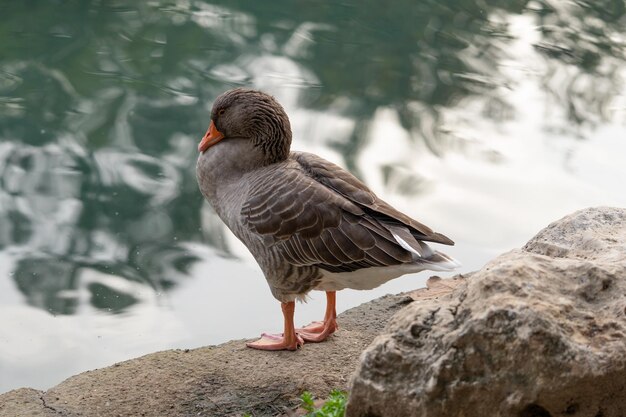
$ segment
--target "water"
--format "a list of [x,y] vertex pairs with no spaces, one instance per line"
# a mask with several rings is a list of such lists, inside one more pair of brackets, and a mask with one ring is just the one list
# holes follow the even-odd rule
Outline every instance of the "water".
[[[226,230],[201,197],[195,181],[196,146],[207,126],[211,101],[225,89],[242,85],[264,89],[279,98],[291,116],[295,149],[314,152],[348,168],[398,208],[453,238],[458,245],[447,251],[463,263],[462,272],[474,270],[499,253],[521,245],[547,223],[577,209],[595,205],[626,205],[626,182],[625,7],[624,1],[400,1],[391,3],[255,2],[149,1],[129,6],[127,1],[1,2],[0,17],[0,393],[23,385],[46,389],[72,374],[158,350],[195,347],[281,329],[281,313],[260,272],[244,248]],[[380,295],[421,287],[428,273],[403,277],[370,292],[343,291],[337,298],[340,311]],[[298,324],[323,316],[323,294],[315,294],[308,304],[296,306]]]

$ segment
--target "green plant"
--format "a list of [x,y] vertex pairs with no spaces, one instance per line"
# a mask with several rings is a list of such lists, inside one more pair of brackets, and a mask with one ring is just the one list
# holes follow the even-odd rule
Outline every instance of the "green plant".
[[313,395],[308,391],[304,391],[301,395],[302,406],[308,413],[312,413],[315,409]]
[[333,390],[324,404],[318,409],[315,408],[313,395],[307,391],[303,392],[301,396],[302,406],[308,413],[305,417],[344,417],[347,398],[347,394],[345,392],[338,390]]

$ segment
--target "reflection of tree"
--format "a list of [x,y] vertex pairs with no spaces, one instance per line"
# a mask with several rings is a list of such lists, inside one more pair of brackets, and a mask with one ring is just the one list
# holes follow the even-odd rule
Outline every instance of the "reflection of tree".
[[[197,190],[193,167],[195,138],[205,127],[206,111],[202,105],[192,106],[200,95],[205,102],[217,92],[204,93],[188,82],[179,64],[203,53],[204,47],[198,40],[208,38],[201,27],[188,22],[182,31],[164,19],[157,20],[158,10],[141,6],[134,10],[94,2],[77,2],[63,11],[50,3],[33,8],[26,4],[11,3],[0,6],[4,18],[0,22],[0,41],[9,58],[0,63],[0,137],[11,142],[0,149],[0,247],[16,246],[20,248],[14,279],[31,304],[59,313],[72,313],[76,307],[75,299],[63,295],[63,290],[77,290],[77,270],[88,268],[148,284],[159,290],[169,288],[185,275],[194,258],[179,242],[202,239],[217,242],[220,235],[203,236],[200,231],[200,213],[202,199]],[[116,310],[132,303],[132,299],[90,283],[93,306]]]
[[59,259],[29,257],[19,263],[14,274],[14,278],[18,287],[24,294],[31,305],[42,308],[54,314],[70,314],[74,312],[77,306],[77,300],[73,297],[63,297],[63,292],[72,289],[76,289],[76,267],[70,262],[65,262]]
[[[426,143],[432,152],[439,153],[445,146],[444,137],[439,134],[439,110],[443,107],[453,107],[469,95],[484,101],[484,115],[497,121],[510,115],[510,107],[501,88],[509,82],[499,70],[500,61],[505,57],[510,37],[506,16],[525,13],[538,19],[542,39],[537,48],[548,53],[548,72],[540,77],[567,113],[562,125],[583,124],[606,116],[607,105],[621,90],[622,84],[617,72],[624,60],[624,44],[623,40],[625,4],[622,0],[608,0],[597,2],[554,2],[542,1],[532,4],[525,0],[506,2],[495,0],[437,0],[363,4],[356,2],[339,6],[317,1],[305,2],[279,1],[271,11],[255,0],[239,0],[234,7],[259,18],[259,37],[270,31],[283,44],[308,22],[327,23],[333,25],[307,34],[314,39],[306,53],[299,52],[293,56],[318,77],[322,86],[315,106],[324,108],[338,98],[348,98],[350,102],[346,112],[357,121],[356,128],[348,141],[336,144],[346,158],[347,165],[354,170],[357,151],[363,147],[369,120],[380,106],[393,106],[398,112],[402,125]],[[574,68],[573,73],[557,79],[566,85],[551,85],[552,74],[571,64]]]
[[547,57],[547,71],[542,77],[542,85],[565,114],[568,120],[578,126],[606,121],[610,118],[608,108],[615,96],[621,93],[623,84],[620,74],[626,55],[624,36],[624,21],[626,14],[626,4],[621,0],[606,0],[594,2],[543,2],[536,12],[542,37],[542,41],[536,45],[536,49]]
[[350,169],[356,170],[355,160],[359,149],[363,147],[370,121],[377,109],[383,106],[391,106],[398,111],[403,127],[418,134],[435,154],[441,151],[441,137],[415,112],[427,113],[427,120],[438,120],[438,107],[452,106],[465,96],[472,94],[481,95],[504,106],[504,98],[499,95],[494,87],[503,82],[497,68],[507,37],[506,26],[490,21],[490,13],[519,13],[525,5],[525,1],[509,2],[466,0],[428,1],[402,1],[392,3],[357,3],[338,5],[316,1],[306,3],[285,1],[275,2],[275,9],[269,10],[253,0],[236,1],[236,8],[256,16],[264,23],[259,36],[268,30],[282,43],[307,22],[330,23],[331,27],[318,30],[309,35],[315,37],[306,53],[300,53],[293,57],[312,71],[321,81],[320,95],[313,105],[323,109],[340,97],[351,101],[346,108],[347,115],[356,120],[356,127],[348,141],[334,144],[344,156]]
[[[18,261],[14,274],[14,279],[31,304],[55,313],[72,313],[77,306],[74,294],[66,295],[66,290],[75,291],[81,287],[79,271],[89,269],[147,284],[160,291],[170,287],[187,274],[189,266],[196,258],[177,242],[179,229],[183,231],[181,240],[189,240],[189,233],[185,236],[184,227],[176,228],[176,211],[191,204],[177,201],[181,196],[176,194],[179,190],[164,184],[141,190],[132,186],[151,185],[145,173],[135,171],[136,181],[145,176],[143,183],[129,184],[120,178],[115,178],[89,156],[72,154],[72,147],[47,145],[39,148],[5,145],[0,152],[0,248],[11,245]],[[116,311],[135,301],[131,295],[114,294],[114,289],[103,290],[101,285],[90,284],[87,289],[92,293],[92,305]],[[137,170],[136,157],[101,157],[103,152],[95,151],[95,159],[105,159],[107,168],[114,172]],[[169,189],[172,195],[163,192]],[[176,178],[175,172],[169,176]]]
[[[541,80],[570,120],[583,124],[605,117],[607,105],[622,86],[616,70],[624,58],[623,42],[614,34],[623,32],[624,4],[621,0],[571,3],[484,0],[438,0],[340,4],[317,1],[299,2],[280,0],[271,4],[254,0],[223,1],[211,4],[197,0],[123,3],[74,0],[61,7],[53,3],[3,2],[0,8],[0,48],[4,55],[0,67],[0,247],[18,247],[21,254],[15,279],[32,304],[70,314],[76,305],[55,293],[78,287],[76,271],[87,267],[162,289],[175,284],[193,260],[177,242],[201,240],[221,248],[221,234],[202,232],[200,214],[203,203],[194,179],[195,141],[207,125],[207,104],[226,87],[250,81],[244,70],[227,84],[212,70],[220,64],[236,64],[244,57],[258,57],[279,51],[314,74],[322,87],[313,89],[305,104],[322,110],[341,101],[341,112],[357,122],[349,138],[334,143],[352,170],[374,114],[381,107],[394,107],[403,126],[439,154],[446,146],[440,131],[441,108],[455,106],[471,96],[484,102],[484,115],[497,121],[511,114],[502,88],[508,81],[498,69],[510,41],[506,16],[524,13],[537,17],[543,38],[536,46],[547,58],[548,70]],[[91,301],[95,306],[120,309],[134,301],[129,297],[116,307],[105,299],[121,299],[92,284],[93,291],[104,295]],[[571,70],[559,86],[552,81],[563,68]]]

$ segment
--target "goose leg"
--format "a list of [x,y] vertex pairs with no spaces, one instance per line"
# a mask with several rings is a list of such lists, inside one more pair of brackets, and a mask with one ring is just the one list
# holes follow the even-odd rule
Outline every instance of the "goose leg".
[[263,350],[296,350],[305,343],[303,339],[296,333],[294,323],[295,302],[288,302],[286,303],[281,303],[281,306],[284,318],[284,333],[281,335],[273,335],[263,334],[259,340],[245,344],[251,348]]
[[325,316],[323,322],[314,322],[302,328],[296,329],[296,333],[305,341],[310,342],[319,342],[323,341],[337,330],[336,313],[336,291],[326,291],[327,300]]

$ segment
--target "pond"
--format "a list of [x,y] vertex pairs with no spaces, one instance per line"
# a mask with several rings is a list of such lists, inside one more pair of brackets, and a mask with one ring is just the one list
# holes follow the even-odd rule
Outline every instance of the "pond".
[[[394,2],[246,1],[154,0],[147,2],[78,1],[2,2],[0,15],[0,392],[23,386],[46,389],[72,374],[159,350],[197,347],[282,329],[282,315],[260,271],[244,247],[228,232],[198,192],[195,176],[196,146],[208,125],[212,100],[222,91],[237,86],[259,88],[276,96],[289,113],[294,133],[293,149],[314,152],[351,170],[389,203],[455,240],[457,246],[444,250],[462,263],[459,273],[475,270],[500,253],[522,245],[548,223],[578,209],[598,205],[626,206],[626,97],[624,93],[626,7],[622,0],[581,1],[403,0]],[[429,273],[401,277],[369,292],[343,290],[337,297],[340,312],[381,295],[422,287]],[[309,302],[295,307],[298,325],[323,316],[324,295],[315,292]]]

